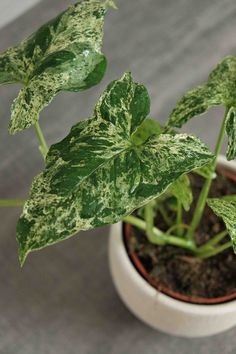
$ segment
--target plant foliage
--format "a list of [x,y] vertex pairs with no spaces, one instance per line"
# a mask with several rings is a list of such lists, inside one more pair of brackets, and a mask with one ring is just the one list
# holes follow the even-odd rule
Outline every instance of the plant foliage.
[[64,12],[44,25],[28,38],[15,47],[9,49],[4,53],[0,55],[0,84],[19,82],[24,85],[12,106],[12,112],[9,130],[11,134],[15,133],[29,127],[38,121],[40,111],[49,104],[58,92],[62,90],[71,91],[75,91],[84,90],[100,82],[105,72],[106,66],[106,59],[101,51],[103,32],[104,17],[107,7],[112,1],[101,2],[97,0],[85,0],[71,6]]
[[[45,169],[33,180],[29,198],[26,202],[17,224],[17,238],[19,245],[20,262],[23,264],[29,252],[42,248],[68,238],[81,230],[85,230],[125,220],[147,232],[148,240],[156,245],[170,245],[184,248],[196,256],[203,257],[212,256],[231,246],[231,241],[223,245],[220,243],[229,232],[236,252],[236,206],[235,195],[212,199],[208,199],[208,204],[216,214],[224,220],[227,230],[223,230],[204,245],[198,246],[194,239],[194,233],[200,224],[205,208],[212,181],[216,176],[217,157],[221,149],[225,133],[228,137],[227,159],[232,161],[236,156],[236,57],[232,56],[226,57],[210,74],[207,83],[187,92],[177,104],[164,128],[155,120],[149,118],[150,108],[150,100],[147,90],[143,85],[134,82],[130,73],[126,73],[118,80],[111,82],[96,104],[92,117],[77,123],[63,140],[51,146],[49,151],[38,122],[40,113],[60,91],[77,91],[84,90],[100,82],[106,70],[106,59],[101,50],[102,45],[104,18],[108,6],[114,6],[113,0],[84,0],[71,6],[61,14],[44,25],[17,46],[11,48],[0,55],[0,84],[21,83],[23,87],[14,101],[12,106],[9,130],[12,134],[34,125],[40,144],[40,150],[45,160]],[[214,156],[209,150],[197,137],[185,134],[178,134],[173,128],[179,128],[193,117],[204,113],[210,108],[217,105],[225,106],[226,112],[217,141]],[[192,171],[206,178],[195,207],[189,178],[187,174]],[[155,225],[155,214],[157,210],[165,223],[166,231],[159,230]],[[191,206],[195,208],[190,224],[186,226],[184,211],[188,212]],[[21,200],[0,200],[0,206],[19,205]],[[138,208],[137,217],[128,215]]]
[[211,72],[207,83],[188,92],[182,97],[170,115],[167,125],[169,127],[182,127],[187,121],[195,116],[205,113],[211,106],[221,105],[225,106],[229,113],[227,117],[226,128],[226,132],[229,138],[227,153],[227,159],[230,160],[235,159],[236,155],[236,118],[235,114],[236,110],[236,56],[228,56]]
[[181,175],[210,162],[213,156],[205,145],[197,138],[184,134],[165,134],[153,135],[142,143],[135,144],[132,138],[136,131],[145,121],[150,109],[150,101],[148,93],[144,86],[133,82],[131,75],[127,72],[121,79],[111,83],[100,98],[95,108],[93,117],[75,125],[67,137],[50,148],[46,161],[46,167],[43,173],[37,176],[33,183],[29,200],[25,204],[24,209],[17,226],[17,236],[20,246],[20,257],[22,264],[26,256],[30,251],[41,248],[67,238],[79,231],[117,222],[134,210],[160,195]]
[[182,175],[170,186],[171,193],[176,197],[177,201],[178,199],[185,210],[186,211],[188,211],[190,208],[193,198],[191,186],[190,181],[187,175]]
[[208,204],[215,214],[221,218],[222,218],[225,224],[230,236],[232,240],[234,251],[236,254],[236,200],[235,196],[230,197],[229,195],[228,198],[212,198],[207,200]]

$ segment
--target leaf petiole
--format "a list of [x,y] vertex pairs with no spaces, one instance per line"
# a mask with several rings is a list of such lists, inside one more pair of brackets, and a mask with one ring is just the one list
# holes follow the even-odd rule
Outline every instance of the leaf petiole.
[[48,146],[46,142],[42,131],[38,122],[37,121],[34,125],[35,131],[37,136],[40,143],[39,149],[45,161],[49,148],[48,150]]
[[144,210],[145,219],[146,223],[146,231],[148,239],[151,243],[155,243],[160,245],[164,245],[165,243],[166,242],[162,240],[157,238],[156,234],[154,232],[154,215],[153,204],[154,203],[150,202],[149,203],[145,205]]
[[166,231],[167,236],[168,235],[170,234],[174,231],[173,230],[180,228],[178,229],[189,229],[189,226],[186,224],[181,223],[173,225]]
[[[167,244],[187,249],[195,253],[196,249],[195,245],[190,241],[179,237],[174,235],[168,235],[162,232],[162,231],[155,227],[154,226],[152,231],[155,238],[153,237],[150,241],[151,243],[159,245],[163,245]],[[124,217],[123,221],[128,223],[144,231],[148,230],[147,229],[147,226],[145,221],[131,215]]]
[[172,224],[173,226],[173,221],[171,219],[168,215],[164,207],[162,206],[164,205],[159,204],[158,207],[158,209],[166,224],[170,227]]
[[197,253],[197,256],[201,258],[208,258],[216,255],[222,252],[227,249],[232,247],[232,241],[230,241],[212,249]]
[[221,232],[215,236],[207,242],[202,246],[199,247],[199,251],[206,251],[215,246],[228,235],[228,231],[226,230],[225,230]]
[[[212,183],[212,178],[210,177],[206,179],[202,189],[196,206],[194,215],[187,234],[188,239],[192,240],[193,239],[193,235],[199,224],[202,218],[203,213],[205,208],[207,199]],[[223,121],[220,131],[215,149],[215,157],[213,161],[211,166],[212,172],[212,174],[215,170],[217,162],[217,158],[220,152],[223,143],[225,132],[225,128],[227,117],[230,109],[226,109],[225,115]]]
[[177,233],[178,236],[182,236],[182,230],[181,226],[182,222],[182,205],[179,199],[177,199],[177,215],[176,215]]

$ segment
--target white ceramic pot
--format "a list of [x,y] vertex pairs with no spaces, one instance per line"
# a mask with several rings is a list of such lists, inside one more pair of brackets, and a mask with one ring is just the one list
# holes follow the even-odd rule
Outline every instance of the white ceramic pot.
[[[120,296],[129,309],[140,319],[152,327],[159,330],[172,335],[187,337],[202,337],[216,334],[226,330],[236,325],[236,299],[225,303],[210,305],[194,304],[181,301],[168,296],[160,292],[153,287],[141,276],[133,265],[128,255],[123,241],[122,232],[122,224],[118,223],[111,227],[109,243],[109,259],[111,272],[114,283]],[[227,162],[224,157],[219,157],[219,164],[231,169],[236,173],[236,162]]]

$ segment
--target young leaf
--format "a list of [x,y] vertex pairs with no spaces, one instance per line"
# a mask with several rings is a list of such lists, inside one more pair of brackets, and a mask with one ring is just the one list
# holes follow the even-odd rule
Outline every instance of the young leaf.
[[230,236],[232,240],[234,251],[236,254],[236,201],[234,197],[230,200],[229,197],[227,200],[225,199],[212,198],[207,200],[207,202],[210,207],[214,212],[216,215],[223,219]]
[[206,112],[210,107],[221,104],[221,102],[216,94],[216,91],[214,87],[208,87],[208,85],[202,85],[204,86],[199,86],[186,93],[180,100],[170,115],[167,124],[168,127],[174,127],[181,128],[189,120],[194,117],[202,114]]
[[147,139],[153,135],[157,135],[161,134],[163,129],[162,128],[160,124],[155,120],[148,118],[144,120],[144,121],[138,128],[134,134],[133,134],[131,140],[132,138],[133,143],[137,145],[141,144],[147,140]]
[[205,85],[199,86],[185,94],[180,100],[171,114],[167,123],[167,127],[182,127],[182,125],[195,116],[205,113],[211,106],[222,105],[229,109],[231,109],[227,118],[227,123],[226,132],[229,138],[229,142],[227,154],[227,158],[230,160],[236,158],[236,121],[235,114],[236,100],[235,96],[236,90],[235,91],[236,79],[236,56],[228,56],[215,68],[209,76],[208,81]]
[[85,230],[108,224],[117,222],[134,210],[163,193],[177,178],[195,168],[210,162],[213,156],[204,144],[197,138],[183,134],[176,135],[166,134],[154,135],[142,144],[137,145],[132,142],[132,136],[142,124],[150,111],[150,98],[144,86],[134,83],[130,74],[126,73],[120,80],[115,81],[110,84],[97,103],[93,117],[74,126],[69,134],[65,139],[51,147],[47,156],[45,171],[37,176],[33,183],[29,200],[25,204],[23,213],[18,222],[17,229],[17,237],[20,247],[20,259],[22,264],[29,252],[57,242],[71,236],[80,230]]
[[195,173],[207,179],[209,178],[214,179],[216,178],[216,173],[214,172],[212,172],[212,168],[211,164],[207,165],[206,165],[200,168],[193,171]]
[[187,211],[190,209],[190,208],[193,198],[190,181],[187,175],[182,175],[171,185],[170,190],[175,197],[179,200],[186,212]]
[[45,106],[49,104],[57,93],[62,90],[71,91],[75,91],[84,90],[100,82],[105,72],[106,66],[106,58],[101,52],[104,16],[108,5],[112,5],[112,1],[86,0],[71,6],[61,14],[49,22],[44,25],[32,35],[17,46],[8,50],[0,56],[0,83],[6,83],[19,82],[24,84],[24,86],[15,100],[12,106],[12,115],[9,130],[11,134],[29,127],[39,119],[39,114]]

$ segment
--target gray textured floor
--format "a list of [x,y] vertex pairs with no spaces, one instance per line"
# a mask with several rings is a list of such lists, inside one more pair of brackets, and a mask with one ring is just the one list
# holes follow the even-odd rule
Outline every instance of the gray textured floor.
[[[30,256],[23,270],[19,268],[15,238],[15,225],[19,210],[0,210],[0,354],[7,354],[150,354],[168,354],[172,353],[185,354],[232,354],[236,352],[236,342],[235,329],[213,338],[192,340],[169,337],[153,330],[141,323],[127,311],[115,292],[109,273],[107,261],[107,240],[108,228],[80,234],[79,236]],[[107,18],[105,36],[105,49],[109,62],[108,73],[100,86],[80,94],[66,93],[60,94],[49,108],[43,112],[41,122],[48,142],[52,143],[63,137],[73,123],[90,114],[97,98],[109,80],[119,77],[126,70],[131,70],[136,80],[145,83],[152,97],[152,115],[163,122],[177,98],[187,89],[205,79],[208,72],[224,55],[236,53],[236,0],[128,0],[116,0],[120,11],[111,11]],[[18,86],[0,87],[0,197],[25,197],[32,178],[42,167],[41,158],[37,150],[37,142],[32,129],[12,137],[7,136],[10,103],[18,91]],[[0,50],[16,43],[38,26],[69,4],[70,0],[45,0],[22,17],[0,31]],[[194,120],[185,129],[198,135],[212,146],[223,111],[215,108],[207,117]]]
[[9,0],[1,0],[0,3],[0,28],[1,28],[6,25],[12,21],[17,17],[23,14],[29,9],[36,5],[41,0]]

